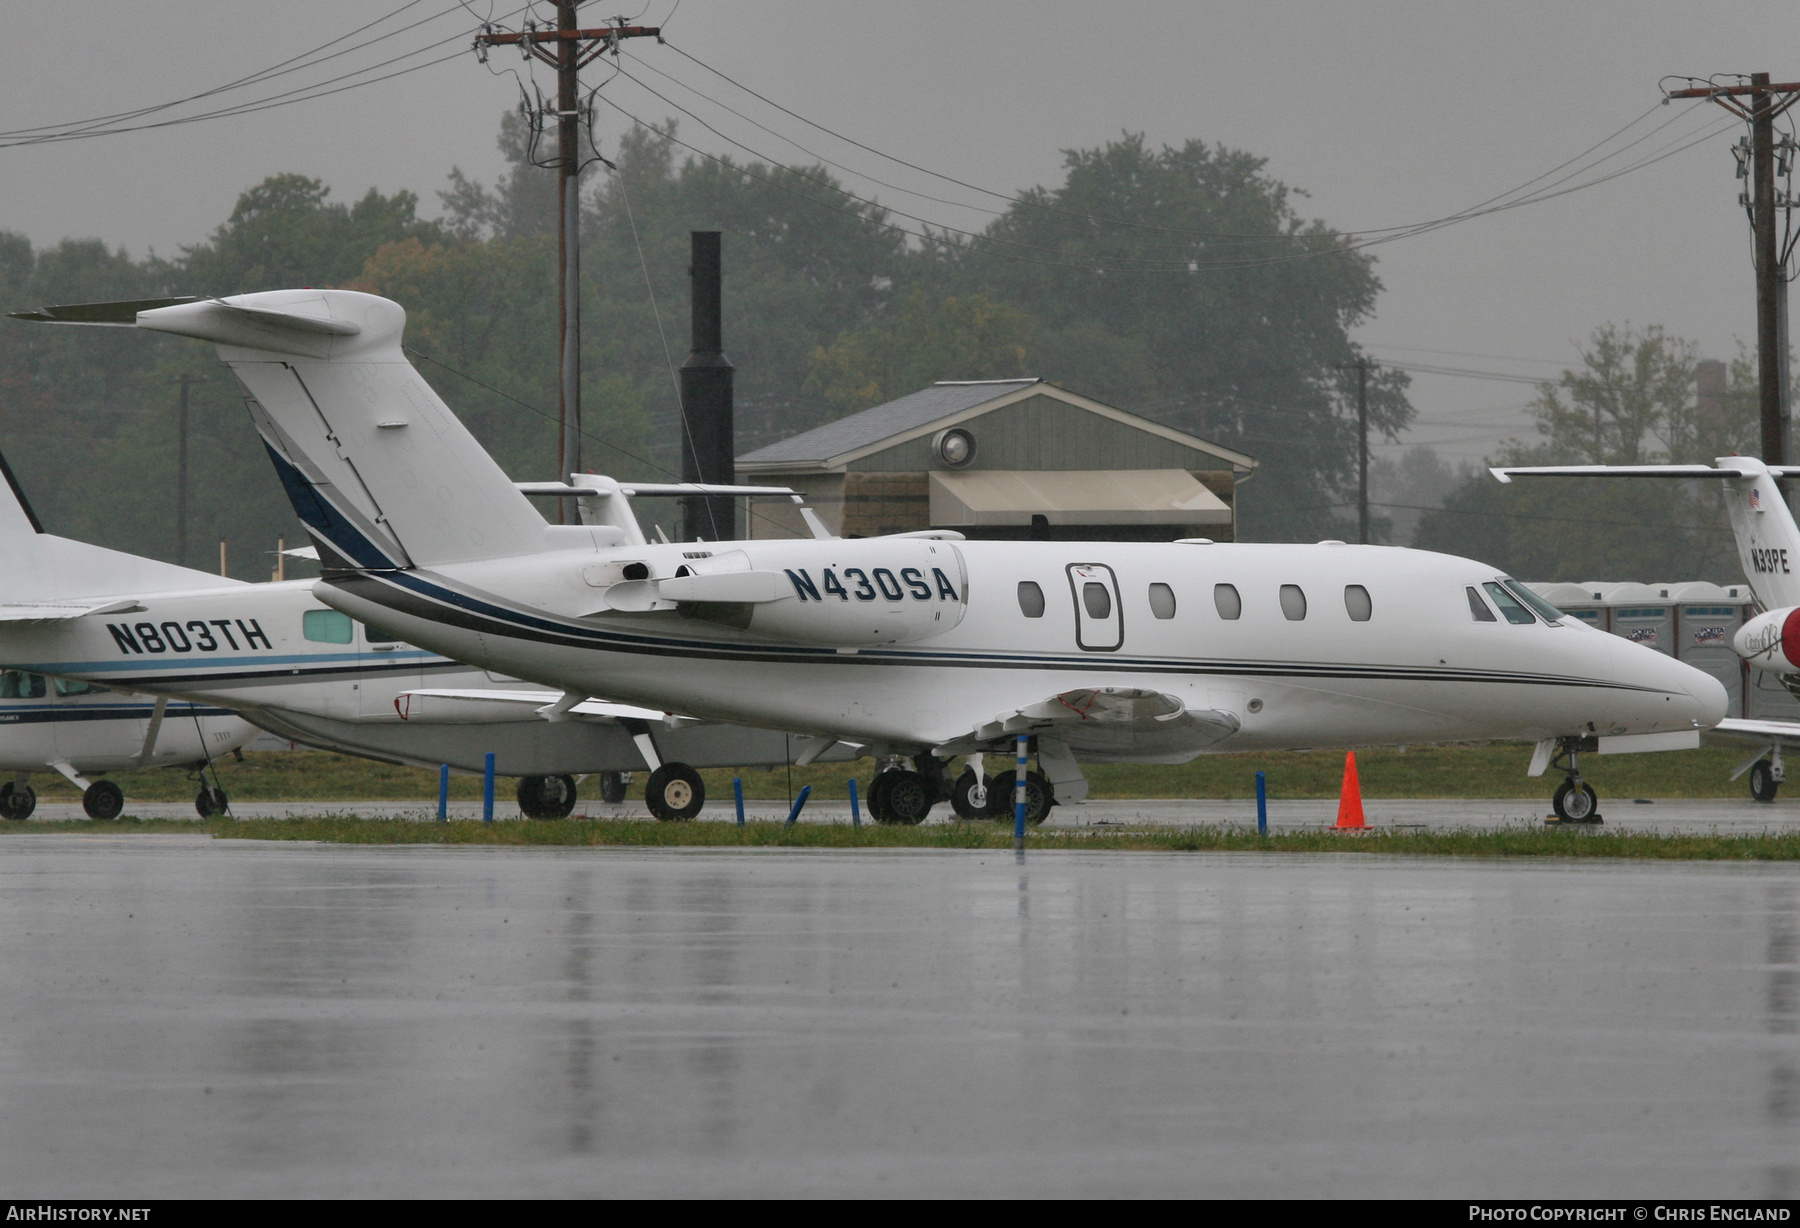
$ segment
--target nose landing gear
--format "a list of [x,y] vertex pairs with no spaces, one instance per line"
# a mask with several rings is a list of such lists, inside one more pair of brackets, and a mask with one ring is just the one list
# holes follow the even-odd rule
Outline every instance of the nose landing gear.
[[1571,824],[1601,824],[1596,792],[1580,775],[1578,757],[1581,750],[1594,748],[1594,740],[1575,737],[1559,738],[1557,753],[1549,765],[1566,773],[1566,780],[1556,789],[1552,800],[1553,808],[1559,822]]

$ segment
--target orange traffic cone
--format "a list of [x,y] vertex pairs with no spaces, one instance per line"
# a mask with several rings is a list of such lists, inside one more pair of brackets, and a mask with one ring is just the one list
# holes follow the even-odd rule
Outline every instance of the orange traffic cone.
[[1340,829],[1366,829],[1354,752],[1347,752],[1336,827]]

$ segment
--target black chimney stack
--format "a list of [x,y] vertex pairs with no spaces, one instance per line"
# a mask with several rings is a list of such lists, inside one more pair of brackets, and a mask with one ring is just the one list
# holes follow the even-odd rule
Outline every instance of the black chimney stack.
[[[683,481],[728,484],[735,482],[733,367],[722,351],[721,270],[721,233],[691,231],[692,349],[679,374],[685,421],[681,446]],[[683,500],[685,539],[731,540],[736,538],[735,499],[730,496],[693,496]]]

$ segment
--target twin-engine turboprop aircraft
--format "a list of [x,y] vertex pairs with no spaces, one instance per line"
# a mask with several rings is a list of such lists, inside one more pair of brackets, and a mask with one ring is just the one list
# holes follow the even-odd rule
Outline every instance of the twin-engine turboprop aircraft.
[[[870,790],[871,809],[883,820],[917,821],[946,794],[960,810],[982,809],[997,795],[980,762],[1022,737],[1035,738],[1040,767],[1033,810],[1086,795],[1079,761],[1181,762],[1208,751],[1522,738],[1571,751],[1556,808],[1572,820],[1593,815],[1594,792],[1580,780],[1573,751],[1687,746],[1725,714],[1725,691],[1707,675],[1652,651],[1578,626],[1481,563],[1426,552],[1379,547],[968,541],[939,532],[877,538],[642,544],[614,525],[548,526],[402,354],[403,309],[380,297],[333,290],[277,292],[173,304],[45,309],[40,320],[119,323],[213,341],[251,395],[250,411],[325,568],[318,598],[370,626],[456,659],[561,689],[563,710],[599,697],[860,744],[915,766],[880,772]],[[943,768],[959,754],[972,762],[953,786]]]
[[[1763,610],[1738,629],[1732,649],[1753,668],[1780,676],[1789,689],[1800,695],[1800,530],[1776,481],[1800,476],[1800,466],[1768,466],[1756,458],[1734,456],[1717,458],[1714,465],[1600,465],[1494,468],[1489,471],[1503,484],[1517,477],[1616,477],[1715,480],[1724,484],[1724,502],[1743,570]],[[1731,780],[1748,773],[1750,790],[1755,800],[1772,803],[1786,777],[1782,750],[1800,746],[1800,724],[1789,721],[1730,717],[1717,723],[1712,733],[1756,746],[1756,750],[1734,770]]]

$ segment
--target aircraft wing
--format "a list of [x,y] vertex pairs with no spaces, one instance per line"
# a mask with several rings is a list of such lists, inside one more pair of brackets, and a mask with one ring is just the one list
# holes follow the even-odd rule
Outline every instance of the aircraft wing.
[[985,745],[1022,734],[1055,737],[1081,760],[1182,763],[1231,739],[1240,729],[1239,717],[1227,711],[1189,709],[1179,697],[1152,690],[1102,687],[1071,690],[1002,715],[937,751],[939,755],[967,753]]
[[651,709],[587,698],[570,705],[562,693],[545,690],[419,689],[404,692],[395,698],[395,708],[402,720],[422,720],[437,723],[486,723],[548,719],[573,719],[604,723],[627,721],[653,722],[670,726],[698,723],[689,718]]
[[1717,735],[1741,741],[1778,742],[1800,745],[1800,722],[1772,720],[1727,718],[1705,732],[1709,735]]
[[50,622],[68,620],[91,615],[107,615],[141,611],[145,608],[134,599],[126,598],[97,603],[12,603],[0,604],[0,623]]

